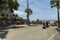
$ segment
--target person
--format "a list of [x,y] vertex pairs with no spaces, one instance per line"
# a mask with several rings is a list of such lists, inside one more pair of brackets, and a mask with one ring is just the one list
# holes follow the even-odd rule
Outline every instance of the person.
[[46,27],[49,27],[48,22],[46,22]]
[[45,22],[43,22],[43,27],[41,28],[46,29]]

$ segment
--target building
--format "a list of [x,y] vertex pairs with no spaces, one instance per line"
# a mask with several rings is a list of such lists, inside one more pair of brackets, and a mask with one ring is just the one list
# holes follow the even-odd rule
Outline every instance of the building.
[[19,20],[14,20],[13,23],[14,24],[20,25],[25,24],[27,23],[27,19],[17,19]]
[[[9,11],[11,10],[8,8],[8,0],[0,0],[0,25],[3,25],[5,20],[7,23],[8,21],[7,25],[8,23],[11,24],[11,22],[13,19],[13,13]],[[3,4],[4,7],[2,7]],[[4,4],[5,4],[5,5],[4,6]],[[5,9],[5,7],[6,7],[6,8]]]
[[13,13],[10,12],[8,8],[7,10],[4,10],[0,11],[0,19],[2,26],[4,22],[3,21],[9,22],[6,24],[8,25],[9,24],[10,26],[13,19]]
[[42,21],[38,19],[36,21],[32,21],[31,24],[42,24]]

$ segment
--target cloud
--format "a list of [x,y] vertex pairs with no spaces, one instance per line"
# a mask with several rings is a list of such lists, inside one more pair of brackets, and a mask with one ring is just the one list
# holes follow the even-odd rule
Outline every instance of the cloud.
[[52,16],[54,19],[57,19],[57,14],[54,15],[53,13]]
[[18,11],[14,10],[14,14],[18,14],[18,16],[25,18],[26,18],[26,13],[23,11]]
[[[57,15],[56,8],[53,8],[53,10],[50,6],[50,1],[48,0],[29,0],[29,5],[30,3],[29,7],[32,9],[33,13],[30,17],[30,20],[34,20],[39,19],[46,20],[44,19],[49,20],[53,20],[57,19]],[[26,13],[23,11],[26,9],[27,3],[26,4],[27,0],[18,0],[20,7],[19,5],[18,11],[15,11],[15,14],[19,14],[17,15],[24,17],[22,18],[26,18]],[[33,3],[32,4],[32,2],[33,2]]]
[[55,13],[56,14],[51,14],[46,16],[47,19],[50,20],[57,20],[57,14]]
[[14,12],[15,14],[26,15],[26,13],[22,11],[18,11],[14,10]]

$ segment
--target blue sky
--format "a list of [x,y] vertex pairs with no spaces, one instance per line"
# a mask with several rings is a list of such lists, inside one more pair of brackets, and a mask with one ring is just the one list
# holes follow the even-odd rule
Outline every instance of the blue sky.
[[[33,13],[34,14],[30,15],[30,19],[31,21],[34,20],[38,19],[43,20],[57,20],[57,13],[56,8],[51,8],[50,5],[50,0],[29,0],[29,4],[31,5],[29,5],[33,12]],[[15,9],[14,13],[19,15],[20,16],[24,18],[26,18],[26,13],[24,12],[26,8],[27,4],[26,1],[28,0],[17,0],[20,6],[19,5],[17,12]]]

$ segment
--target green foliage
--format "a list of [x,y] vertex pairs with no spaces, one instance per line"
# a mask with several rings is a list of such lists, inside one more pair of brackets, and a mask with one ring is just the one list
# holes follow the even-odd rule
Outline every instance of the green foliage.
[[30,8],[26,8],[28,9],[25,9],[25,12],[30,15],[32,14],[32,10]]
[[4,0],[5,1],[0,0],[0,9],[2,9],[6,8],[6,1]]
[[30,8],[26,8],[28,9],[25,9],[25,11],[27,14],[27,25],[31,24],[30,23],[29,16],[30,15],[32,14],[32,10]]
[[0,0],[0,5],[6,4],[6,0]]
[[51,8],[55,7],[60,9],[60,3],[59,5],[60,2],[57,0],[50,0]]
[[18,16],[19,15],[15,14],[13,15],[15,20],[23,20],[23,18]]
[[23,18],[21,17],[16,17],[17,20],[23,20]]
[[13,9],[17,10],[19,5],[17,1],[15,0],[16,1],[10,0],[9,1],[8,5],[9,3],[9,7],[12,13]]
[[[10,8],[10,11],[13,12],[13,8],[15,10],[17,10],[19,5],[17,1],[18,0],[12,1],[14,0],[8,0],[8,4],[6,1],[7,0],[1,1],[3,0],[0,0],[0,9]],[[7,4],[8,6],[9,7],[6,6]]]
[[52,0],[50,2],[50,4],[55,4],[55,2],[56,1]]
[[3,16],[0,16],[0,20],[8,20],[8,18]]
[[20,17],[16,14],[13,14],[14,17]]

